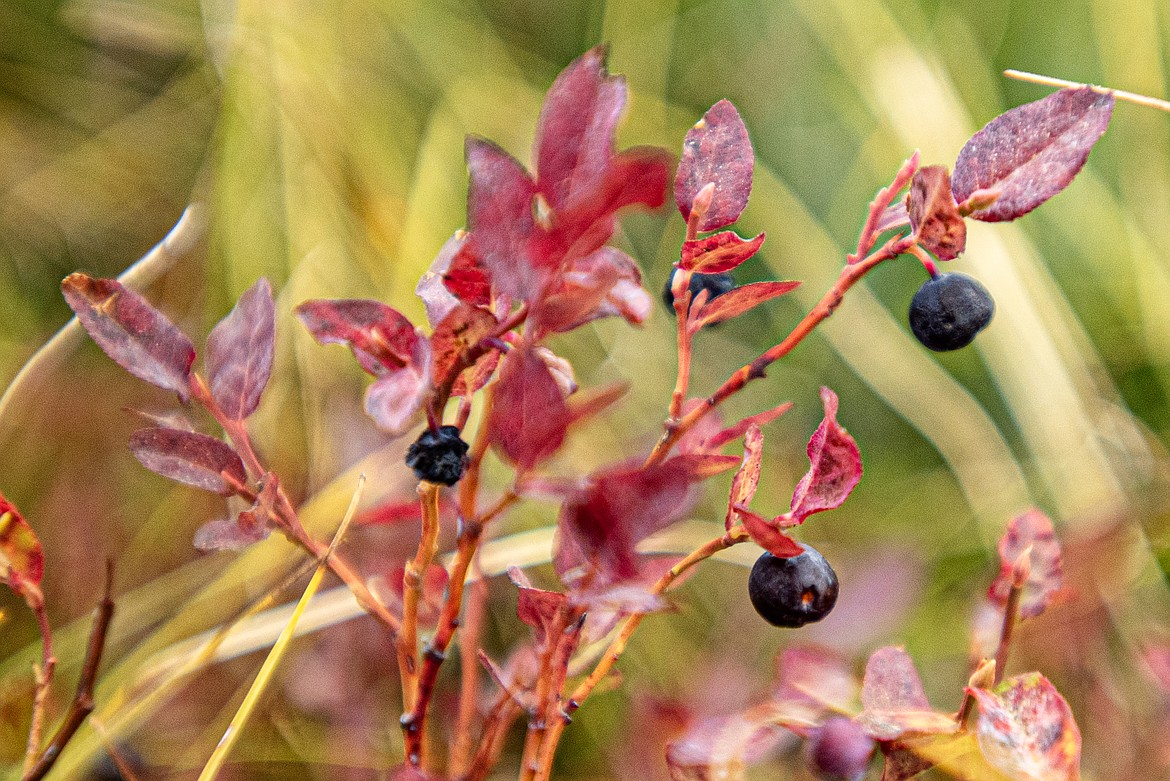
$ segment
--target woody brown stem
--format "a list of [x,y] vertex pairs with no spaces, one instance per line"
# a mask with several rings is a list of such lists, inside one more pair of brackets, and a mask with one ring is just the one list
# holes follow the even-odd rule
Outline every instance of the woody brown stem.
[[402,630],[398,638],[397,651],[402,688],[403,712],[401,723],[405,742],[407,762],[415,766],[422,766],[424,740],[422,719],[415,711],[419,698],[420,667],[418,657],[418,609],[425,572],[437,550],[439,527],[439,511],[438,502],[440,485],[426,481],[420,481],[418,488],[422,512],[421,535],[415,557],[406,564],[403,579],[403,613]]

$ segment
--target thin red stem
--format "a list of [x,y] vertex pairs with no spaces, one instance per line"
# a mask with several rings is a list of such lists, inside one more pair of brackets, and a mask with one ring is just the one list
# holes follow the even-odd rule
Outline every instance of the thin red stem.
[[420,697],[420,667],[418,659],[418,607],[421,596],[424,575],[437,550],[439,527],[439,485],[422,480],[417,487],[422,509],[421,537],[415,556],[406,566],[403,577],[403,620],[397,646],[399,668],[402,684],[403,712],[401,722],[406,748],[406,758],[411,765],[421,766],[424,760],[423,751],[424,747],[423,718],[417,709],[421,700],[423,710],[431,692],[426,691],[426,701]]
[[[558,718],[554,718],[548,726],[539,752],[538,771],[532,781],[548,781],[554,757],[561,735],[575,713],[609,673],[624,652],[630,639],[647,614],[635,613],[628,617],[589,676],[581,682],[563,704]],[[654,594],[662,594],[687,570],[717,553],[750,538],[743,526],[736,526],[723,535],[706,543],[690,553],[659,578],[649,591]]]

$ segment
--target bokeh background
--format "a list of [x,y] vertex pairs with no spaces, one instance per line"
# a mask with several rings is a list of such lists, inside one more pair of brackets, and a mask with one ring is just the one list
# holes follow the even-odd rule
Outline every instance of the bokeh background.
[[[0,387],[7,387],[68,317],[58,284],[72,270],[117,276],[167,234],[190,203],[198,204],[173,251],[144,271],[148,295],[198,341],[259,275],[278,289],[278,369],[253,429],[263,451],[323,534],[339,520],[359,468],[372,475],[371,501],[410,495],[399,442],[387,442],[361,414],[362,375],[342,349],[316,347],[288,314],[307,297],[378,297],[423,322],[413,286],[444,240],[464,223],[464,135],[485,135],[526,162],[542,94],[561,67],[596,42],[609,41],[611,71],[626,74],[633,96],[619,142],[679,148],[686,129],[718,98],[731,98],[749,126],[757,154],[755,187],[740,233],[768,232],[763,253],[738,272],[742,281],[800,278],[806,283],[786,300],[700,336],[694,389],[701,393],[779,338],[822,293],[853,246],[869,199],[915,148],[927,163],[951,164],[968,135],[1002,111],[1048,93],[1001,77],[1009,66],[1165,97],[1170,13],[1159,0],[627,0],[417,0],[203,0],[2,0],[0,13]],[[998,564],[993,545],[1010,516],[1037,505],[1057,521],[1076,595],[1022,631],[1012,670],[1042,669],[1071,700],[1085,736],[1085,778],[1163,777],[1166,700],[1141,655],[1170,623],[1166,445],[1170,415],[1170,116],[1122,103],[1085,169],[1065,193],[1013,225],[971,225],[967,253],[951,266],[978,277],[997,299],[997,318],[971,349],[931,355],[909,336],[904,313],[924,274],[912,259],[887,264],[851,293],[828,324],[727,408],[744,415],[790,398],[797,408],[766,430],[765,479],[755,507],[778,513],[805,467],[804,444],[820,417],[817,389],[827,383],[841,396],[841,420],[860,443],[867,474],[843,509],[812,518],[800,534],[832,558],[843,580],[843,601],[829,621],[799,634],[764,627],[745,600],[746,569],[712,562],[678,592],[679,613],[647,621],[622,663],[622,685],[588,703],[567,733],[557,765],[559,778],[665,778],[660,745],[680,709],[717,714],[765,696],[779,647],[816,641],[859,661],[880,644],[903,643],[916,659],[935,706],[956,708],[967,676],[972,617]],[[47,547],[46,594],[59,641],[58,699],[67,699],[107,557],[117,561],[119,608],[99,691],[98,730],[84,729],[53,778],[84,778],[108,741],[136,762],[141,778],[195,778],[264,657],[257,651],[180,679],[129,718],[176,642],[215,626],[264,595],[298,559],[292,547],[275,538],[242,554],[197,555],[190,538],[223,504],[144,472],[124,447],[139,420],[124,409],[168,410],[171,400],[125,375],[88,342],[66,337],[28,366],[0,404],[0,490],[21,507]],[[224,777],[381,778],[402,758],[392,653],[371,622],[362,618],[298,639]],[[554,465],[570,475],[646,450],[660,424],[674,376],[673,321],[661,308],[643,330],[605,321],[555,343],[586,385],[628,378],[634,387],[622,408],[581,432]],[[24,743],[36,629],[20,602],[0,593],[0,766],[18,760]],[[683,235],[682,220],[668,210],[627,216],[617,243],[639,259],[650,289],[660,290]],[[412,528],[357,528],[346,545],[371,573],[390,572],[413,548]],[[485,646],[500,655],[526,630],[514,617],[514,589],[492,579]],[[493,530],[498,538],[551,525],[556,507],[525,502]],[[760,778],[806,778],[796,747],[764,764]],[[712,481],[693,521],[720,521],[727,482]],[[554,583],[535,553],[516,552],[542,584]],[[514,773],[518,734],[497,774]]]

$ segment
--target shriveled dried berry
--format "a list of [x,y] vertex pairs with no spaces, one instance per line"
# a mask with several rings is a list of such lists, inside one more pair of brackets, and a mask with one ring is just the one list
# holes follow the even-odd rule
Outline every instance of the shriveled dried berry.
[[447,425],[439,427],[438,431],[427,428],[408,449],[405,460],[407,466],[411,468],[418,479],[450,486],[461,478],[466,467],[469,445],[459,437],[459,428]]
[[912,299],[909,311],[909,320],[912,331],[923,345],[934,351],[952,351],[968,345],[980,330],[987,326],[994,313],[994,302],[989,292],[978,281],[962,273],[944,273],[926,281]]
[[749,596],[753,606],[763,619],[776,626],[794,628],[823,619],[832,609],[838,597],[839,584],[837,575],[824,557],[812,547],[801,543],[803,552],[795,557],[780,558],[769,552],[763,553],[752,567],[748,582]]
[[811,730],[805,745],[805,759],[808,766],[818,777],[827,781],[861,781],[865,776],[876,745],[874,740],[853,720],[843,716],[833,716],[818,727]]

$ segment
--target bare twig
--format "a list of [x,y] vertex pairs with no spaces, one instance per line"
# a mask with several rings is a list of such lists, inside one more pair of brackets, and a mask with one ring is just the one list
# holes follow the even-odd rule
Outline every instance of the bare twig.
[[1160,99],[1136,93],[1056,78],[1012,69],[1004,70],[1005,77],[1017,80],[1047,86],[1062,88],[1077,88],[1088,87],[1094,91],[1103,94],[1111,94],[1115,99],[1120,100],[1170,113],[1170,101]]
[[49,744],[36,761],[24,774],[21,781],[38,781],[48,773],[64,748],[94,708],[94,688],[98,669],[105,644],[108,628],[114,612],[114,603],[112,599],[113,563],[107,563],[106,582],[102,601],[99,605],[89,639],[76,693],[62,723],[51,739]]

